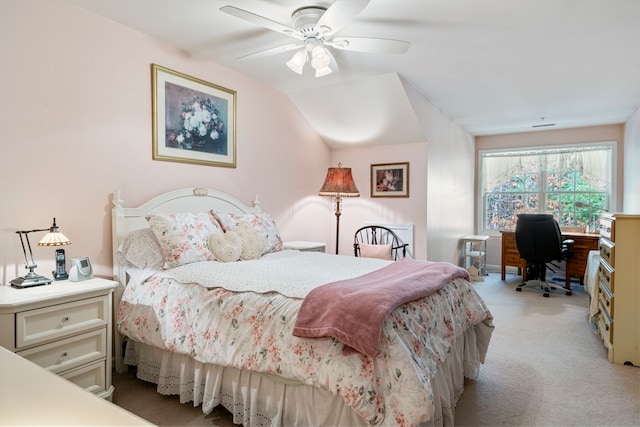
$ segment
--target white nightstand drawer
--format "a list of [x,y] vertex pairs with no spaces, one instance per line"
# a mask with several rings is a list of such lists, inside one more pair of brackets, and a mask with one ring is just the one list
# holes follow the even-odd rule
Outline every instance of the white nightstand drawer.
[[109,314],[109,296],[103,296],[46,307],[39,309],[16,313],[16,347],[21,348],[84,331],[96,327],[106,325]]
[[99,393],[106,390],[106,365],[105,361],[101,361],[61,374],[60,376],[93,393]]
[[21,356],[55,373],[59,373],[79,366],[83,364],[106,358],[107,349],[106,328],[102,328],[97,330],[40,346],[35,347],[16,353]]

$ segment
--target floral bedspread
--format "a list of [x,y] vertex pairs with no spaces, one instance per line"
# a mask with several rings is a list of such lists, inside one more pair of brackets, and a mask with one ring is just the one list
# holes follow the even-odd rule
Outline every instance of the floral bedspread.
[[339,396],[371,425],[383,424],[409,426],[428,420],[433,416],[433,392],[430,382],[435,375],[437,367],[447,356],[453,342],[471,326],[481,322],[491,324],[491,315],[475,290],[464,279],[456,279],[431,296],[407,303],[394,310],[384,323],[378,356],[372,358],[359,353],[343,352],[343,343],[331,338],[298,338],[291,334],[302,300],[284,296],[278,293],[232,292],[222,288],[209,288],[194,284],[182,284],[170,278],[156,275],[142,283],[131,282],[125,289],[118,311],[117,327],[120,332],[134,340],[178,353],[189,355],[198,361],[277,375],[326,389]]

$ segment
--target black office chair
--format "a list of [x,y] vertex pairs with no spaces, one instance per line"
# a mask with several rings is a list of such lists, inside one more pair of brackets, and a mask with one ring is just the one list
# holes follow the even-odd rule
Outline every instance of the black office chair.
[[550,288],[564,290],[567,295],[571,295],[571,290],[561,285],[546,281],[547,264],[553,265],[554,261],[568,260],[573,256],[572,248],[575,241],[569,240],[563,241],[559,225],[552,215],[546,214],[519,214],[517,220],[515,234],[517,247],[521,258],[526,259],[526,273],[527,279],[515,289],[520,292],[524,287],[537,285],[544,290],[543,297],[549,297]]
[[[354,253],[356,257],[374,257],[395,260],[406,257],[408,244],[402,243],[396,234],[390,229],[384,226],[372,225],[362,227],[355,232],[354,239]],[[380,246],[380,250],[376,250],[375,246]],[[384,255],[380,252],[384,248]]]

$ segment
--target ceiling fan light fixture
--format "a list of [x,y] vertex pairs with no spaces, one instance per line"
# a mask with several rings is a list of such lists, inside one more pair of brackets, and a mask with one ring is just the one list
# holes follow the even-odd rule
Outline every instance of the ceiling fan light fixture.
[[302,74],[304,66],[307,60],[306,52],[298,51],[293,56],[290,60],[286,62],[286,65],[293,71],[299,74]]
[[331,61],[329,54],[323,46],[317,46],[313,48],[311,53],[312,57],[311,64],[314,69],[318,70],[323,69],[328,67]]
[[329,66],[319,69],[316,69],[315,77],[321,77],[329,74],[333,72]]

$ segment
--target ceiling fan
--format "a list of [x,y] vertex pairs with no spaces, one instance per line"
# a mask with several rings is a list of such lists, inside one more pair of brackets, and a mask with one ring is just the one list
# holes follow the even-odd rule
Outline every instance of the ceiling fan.
[[261,26],[297,40],[295,42],[246,55],[238,59],[276,54],[294,50],[298,50],[287,63],[288,67],[297,73],[302,74],[304,66],[309,60],[315,71],[315,77],[321,77],[339,69],[329,48],[368,53],[393,54],[405,53],[410,46],[409,42],[398,40],[362,37],[335,37],[336,33],[349,23],[369,4],[371,0],[337,0],[330,6],[307,6],[296,9],[291,16],[292,26],[290,27],[249,11],[228,5],[221,7],[221,11]]

